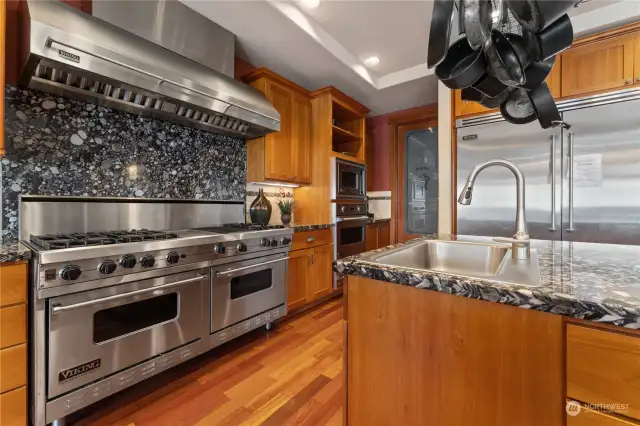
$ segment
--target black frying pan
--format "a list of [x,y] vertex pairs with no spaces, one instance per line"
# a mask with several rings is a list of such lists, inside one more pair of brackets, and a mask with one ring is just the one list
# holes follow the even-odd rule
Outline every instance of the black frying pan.
[[502,93],[508,87],[501,82],[495,77],[486,73],[485,76],[476,82],[472,87],[483,94],[488,97],[494,97]]
[[462,89],[461,93],[461,97],[463,101],[471,101],[476,102],[482,105],[487,108],[497,108],[506,100],[513,89],[505,86],[505,90],[501,93],[494,97],[490,97],[483,94],[474,88],[472,87]]
[[531,105],[533,108],[540,124],[543,129],[545,129],[553,126],[554,122],[561,121],[561,116],[548,86],[546,82],[543,82],[531,91],[527,92]]
[[569,15],[564,15],[555,22],[542,31],[536,34],[531,33],[527,31],[523,31],[523,37],[525,42],[534,61],[539,61],[544,60],[570,47],[573,42],[573,30]]
[[521,63],[516,50],[506,37],[499,30],[493,29],[489,40],[485,44],[484,49],[492,74],[505,85],[516,86],[524,83],[525,79],[524,68]]
[[452,20],[453,18],[453,9],[455,0],[435,0],[433,5],[432,16],[429,39],[427,64],[428,68],[432,68],[444,60],[449,44]]
[[526,90],[521,88],[517,88],[510,93],[505,102],[500,105],[500,112],[505,120],[513,124],[524,124],[532,122],[537,118],[536,113],[529,98]]
[[533,33],[537,33],[550,25],[563,15],[573,8],[579,0],[505,0],[508,8],[516,20],[527,30]]
[[474,51],[470,46],[465,36],[450,46],[444,59],[441,63],[436,66],[435,73],[439,80],[446,86],[451,89],[462,89],[471,86],[475,83],[484,75],[486,66],[486,60],[481,50]]
[[545,81],[549,74],[555,63],[555,55],[543,61],[537,62],[532,62],[525,70],[526,82],[520,87],[522,87],[528,90],[533,90],[538,87],[541,83]]

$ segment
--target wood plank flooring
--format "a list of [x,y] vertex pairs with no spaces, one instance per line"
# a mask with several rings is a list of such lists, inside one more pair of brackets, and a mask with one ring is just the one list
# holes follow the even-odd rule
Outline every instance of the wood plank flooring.
[[67,424],[78,426],[142,426],[147,425],[166,426],[283,426],[287,425],[322,426],[343,425],[343,311],[341,298],[332,300],[308,312],[279,324],[273,331],[257,330],[184,364],[85,409],[69,418]]

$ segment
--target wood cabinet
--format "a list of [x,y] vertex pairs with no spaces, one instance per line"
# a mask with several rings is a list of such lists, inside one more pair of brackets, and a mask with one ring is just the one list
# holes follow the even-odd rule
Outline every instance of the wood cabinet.
[[[329,244],[316,245],[316,242],[325,242],[325,232],[331,238],[331,230],[325,230],[294,233],[294,244],[289,254],[287,306],[288,312],[294,311],[331,293],[333,286],[333,245],[329,239]],[[309,241],[309,248],[300,248],[302,241]]]
[[27,262],[0,264],[0,424],[11,426],[25,426],[27,422],[27,398],[26,394],[27,372]]
[[623,88],[634,84],[634,66],[640,66],[640,62],[636,56],[635,42],[638,35],[629,34],[595,41],[574,47],[562,54],[563,67],[562,72],[562,97],[581,95],[594,92]]
[[346,335],[347,379],[347,425],[385,426],[390,425],[563,426],[565,421],[564,372],[564,325],[562,316],[522,309],[504,305],[353,276],[349,276],[346,289],[348,331]]
[[247,140],[247,181],[252,182],[278,181],[305,184],[311,183],[311,96],[307,90],[265,68],[260,68],[243,77],[244,81],[263,93],[280,114],[280,131],[271,133],[263,137]]
[[591,404],[627,404],[628,408],[624,412],[625,416],[640,420],[640,383],[638,379],[640,375],[640,336],[634,336],[573,325],[567,325],[567,396],[572,399]]
[[373,250],[387,246],[390,244],[390,221],[380,222],[367,224],[365,238],[365,247],[366,251]]

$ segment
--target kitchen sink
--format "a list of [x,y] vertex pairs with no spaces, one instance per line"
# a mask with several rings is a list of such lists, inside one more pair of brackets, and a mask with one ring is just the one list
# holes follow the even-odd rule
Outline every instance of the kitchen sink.
[[363,254],[360,260],[366,263],[380,264],[385,266],[406,268],[421,271],[432,271],[453,275],[528,286],[540,286],[541,282],[537,251],[532,248],[530,258],[526,260],[513,260],[511,253],[511,246],[473,242],[430,240],[422,240],[380,253]]

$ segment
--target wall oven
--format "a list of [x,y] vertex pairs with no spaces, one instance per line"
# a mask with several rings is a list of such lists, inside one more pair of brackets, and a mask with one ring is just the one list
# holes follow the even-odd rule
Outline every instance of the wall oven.
[[210,346],[215,347],[239,335],[251,330],[265,325],[286,314],[286,293],[288,257],[286,253],[264,256],[211,267],[211,297]]
[[336,203],[336,233],[335,237],[336,245],[336,257],[341,258],[347,256],[355,255],[365,251],[365,234],[368,217],[366,213],[368,207],[363,203]]
[[[129,368],[160,355],[196,342],[200,343],[207,306],[203,301],[208,295],[208,268],[194,270],[51,298],[48,303],[47,310],[49,328],[48,343],[48,380],[47,397],[51,399],[91,383],[97,394],[115,392],[120,387],[139,380],[161,368],[154,360],[139,371]],[[191,356],[200,352],[200,346],[195,350],[190,350]],[[171,364],[170,359],[165,359],[165,363]],[[123,374],[111,376],[124,370]]]
[[332,159],[332,199],[336,200],[345,199],[351,199],[364,200],[366,197],[366,166],[362,164],[354,163],[334,157]]

